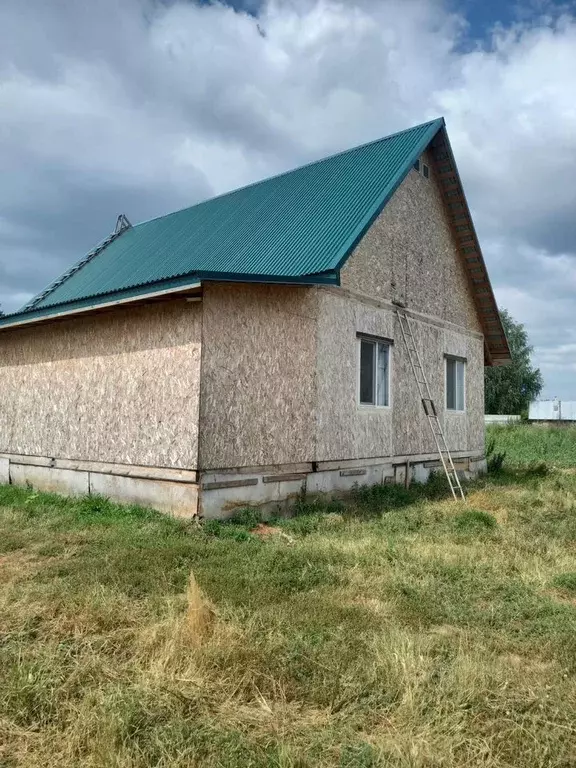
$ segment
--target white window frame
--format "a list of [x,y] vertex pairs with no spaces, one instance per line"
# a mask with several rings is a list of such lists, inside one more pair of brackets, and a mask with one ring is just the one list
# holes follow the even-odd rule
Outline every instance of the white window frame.
[[[445,370],[444,380],[445,384],[445,394],[444,401],[446,410],[451,413],[465,413],[466,409],[466,377],[467,359],[461,357],[447,354],[445,357],[445,362],[444,366]],[[454,372],[455,379],[454,384],[455,407],[449,407],[448,402],[448,378],[449,362],[455,363]],[[459,401],[458,378],[458,365],[462,366],[462,376],[461,401]]]
[[[392,394],[392,340],[385,338],[359,333],[357,336],[357,403],[360,408],[365,409],[387,409],[391,408]],[[373,386],[374,402],[369,403],[361,401],[361,356],[362,342],[370,343],[374,347],[373,372]],[[378,372],[380,368],[378,364],[378,360],[380,345],[385,346],[387,350],[387,401],[384,405],[376,403],[378,390]]]
[[430,170],[430,166],[426,163],[419,157],[413,164],[413,169],[420,175],[425,179],[429,179],[431,174]]

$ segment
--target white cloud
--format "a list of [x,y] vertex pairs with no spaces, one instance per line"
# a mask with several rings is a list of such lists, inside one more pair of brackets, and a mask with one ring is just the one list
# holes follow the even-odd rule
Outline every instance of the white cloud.
[[0,301],[10,310],[109,231],[121,209],[137,221],[444,113],[500,302],[526,324],[555,393],[576,398],[572,361],[576,330],[571,298],[576,284],[576,82],[576,23],[569,14],[544,17],[496,31],[491,40],[473,47],[465,40],[466,20],[448,11],[442,0],[268,0],[254,17],[222,5],[130,0],[89,3],[4,0],[0,8],[0,160]]

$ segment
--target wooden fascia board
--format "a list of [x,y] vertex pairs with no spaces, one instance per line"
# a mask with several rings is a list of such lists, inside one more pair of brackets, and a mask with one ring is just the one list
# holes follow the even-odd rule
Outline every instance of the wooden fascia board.
[[500,365],[510,361],[510,350],[500,318],[495,298],[468,204],[446,130],[443,126],[432,141],[430,147],[434,174],[438,181],[455,244],[462,259],[485,339],[485,361],[487,365]]

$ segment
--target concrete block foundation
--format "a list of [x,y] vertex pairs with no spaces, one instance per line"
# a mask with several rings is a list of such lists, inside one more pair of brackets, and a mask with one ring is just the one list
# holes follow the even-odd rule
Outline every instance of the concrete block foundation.
[[95,473],[90,474],[90,495],[99,495],[121,503],[134,504],[153,508],[161,512],[184,518],[194,517],[197,513],[198,497],[198,488],[196,484],[146,478],[135,478],[116,475]]
[[[427,481],[431,472],[444,471],[437,455],[418,455],[416,456],[320,463],[314,469],[311,464],[285,468],[284,476],[278,473],[271,478],[266,468],[243,468],[239,470],[226,470],[200,474],[199,515],[207,519],[225,519],[244,507],[257,508],[265,516],[289,513],[290,508],[298,498],[330,497],[345,498],[356,486],[368,486],[390,482],[402,484]],[[486,461],[482,455],[461,452],[453,454],[454,464],[464,478],[471,479],[486,471]]]
[[173,470],[65,460],[51,458],[3,454],[0,458],[0,482],[10,483],[21,486],[28,486],[41,491],[58,493],[71,496],[101,495],[115,502],[145,506],[178,517],[191,518],[197,516],[198,504],[198,488],[195,471]]
[[10,481],[10,473],[9,468],[10,470],[9,460],[6,458],[0,457],[0,483],[4,484],[8,484]]
[[19,464],[10,462],[10,479],[13,484],[23,486],[30,486],[39,490],[73,496],[85,496],[89,494],[89,473],[87,472],[26,464]]
[[[82,462],[49,458],[2,454],[0,458],[0,481],[73,496],[101,495],[113,501],[150,507],[167,514],[185,518],[227,519],[243,508],[250,507],[258,509],[264,517],[279,514],[289,514],[291,506],[300,498],[329,497],[343,498],[356,487],[392,482],[397,483],[426,482],[431,472],[443,471],[437,456],[425,455],[321,463],[317,465],[306,463],[295,465],[231,469],[198,473],[193,470],[175,470]],[[486,471],[486,461],[483,455],[457,453],[453,455],[456,468],[469,480]]]

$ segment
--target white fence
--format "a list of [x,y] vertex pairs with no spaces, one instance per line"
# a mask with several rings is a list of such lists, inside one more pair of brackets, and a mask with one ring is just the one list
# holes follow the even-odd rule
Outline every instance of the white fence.
[[516,422],[520,422],[520,415],[505,415],[485,414],[484,419],[486,425],[504,425]]

